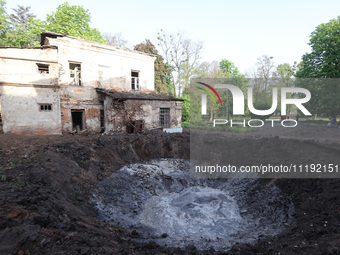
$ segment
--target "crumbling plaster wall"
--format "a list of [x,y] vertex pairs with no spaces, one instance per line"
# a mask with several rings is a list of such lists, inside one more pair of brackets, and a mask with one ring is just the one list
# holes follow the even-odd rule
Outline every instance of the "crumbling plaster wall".
[[[50,45],[57,45],[59,51],[58,60],[61,68],[59,79],[61,99],[61,104],[62,126],[64,131],[72,131],[72,120],[71,111],[77,109],[84,110],[85,114],[84,119],[86,130],[92,132],[99,132],[101,128],[100,125],[100,110],[103,109],[103,104],[98,93],[93,89],[98,87],[103,88],[121,90],[131,90],[131,70],[139,71],[140,77],[140,84],[141,90],[154,90],[154,62],[155,58],[148,55],[132,51],[120,49],[115,47],[73,38],[65,37],[59,37],[57,38],[47,38],[46,43]],[[73,78],[70,77],[69,63],[79,63],[81,66],[81,86],[72,85]]]
[[[57,49],[31,49],[9,48],[2,48],[0,51],[0,83],[1,105],[1,112],[4,132],[10,132],[20,134],[61,134],[60,105],[60,101],[58,85],[59,67],[57,61]],[[49,73],[40,73],[38,69],[37,63],[49,64]],[[51,105],[51,110],[47,111],[41,111],[40,104],[47,104]]]
[[146,54],[135,51],[122,49],[117,47],[68,37],[60,37],[56,38],[48,38],[48,44],[53,45],[57,45],[59,50],[59,62],[63,69],[59,82],[62,85],[69,86],[71,82],[69,66],[69,62],[81,63],[81,74],[83,86],[88,87],[96,87],[120,90],[131,90],[131,70],[139,71],[140,78],[140,84],[141,90],[154,90],[154,64],[155,58]]
[[[45,49],[33,49],[11,48],[0,48],[0,82],[3,83],[29,84],[42,85],[58,85],[59,68],[58,61],[58,54],[57,49],[53,49],[49,48]],[[37,63],[48,64],[50,69],[49,74],[43,73],[39,73]]]
[[[1,104],[3,126],[3,130],[5,133],[10,132],[20,134],[34,134],[38,135],[47,134],[61,134],[60,105],[59,93],[56,88],[23,87],[9,86],[1,86],[0,88],[2,96]],[[50,104],[52,111],[40,111],[40,104]]]
[[61,92],[61,106],[62,124],[63,130],[70,132],[72,131],[72,121],[71,110],[84,110],[85,115],[84,118],[84,122],[86,131],[93,132],[100,132],[100,110],[103,109],[103,103],[101,102],[97,92],[93,88],[89,87],[77,86],[61,86],[60,90]]
[[126,131],[126,127],[129,121],[144,120],[144,129],[160,128],[160,108],[170,108],[170,128],[174,128],[181,127],[182,109],[182,101],[171,101],[149,100],[129,100],[123,101],[119,100],[115,100],[111,97],[106,97],[104,102],[105,116],[105,124],[106,130],[111,130],[124,132]]

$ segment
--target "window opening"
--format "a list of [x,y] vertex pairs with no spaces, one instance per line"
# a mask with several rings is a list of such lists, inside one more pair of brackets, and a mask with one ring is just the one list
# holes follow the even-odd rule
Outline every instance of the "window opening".
[[131,71],[131,89],[134,90],[138,90],[140,89],[139,84],[139,72],[133,71]]
[[80,86],[82,85],[81,80],[81,64],[75,63],[69,63],[70,73],[70,78],[72,78],[71,84],[76,86]]
[[170,125],[170,108],[160,108],[160,126],[163,127],[169,127]]

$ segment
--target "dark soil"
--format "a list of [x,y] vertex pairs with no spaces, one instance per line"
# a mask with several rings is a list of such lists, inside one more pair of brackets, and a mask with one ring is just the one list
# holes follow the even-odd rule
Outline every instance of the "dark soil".
[[[161,247],[154,243],[139,243],[131,240],[135,233],[99,220],[89,198],[92,190],[98,183],[125,164],[144,161],[157,158],[190,158],[189,144],[190,136],[188,132],[181,134],[165,134],[159,131],[148,132],[148,133],[133,135],[124,134],[102,135],[73,135],[29,137],[7,134],[0,135],[0,254],[65,254],[69,255],[76,254],[243,254],[340,254],[340,179],[263,179],[263,189],[268,185],[276,185],[291,197],[295,210],[295,223],[278,236],[272,237],[263,232],[263,237],[254,245],[235,245],[231,250],[224,252],[200,251],[190,246],[185,249]],[[284,133],[272,134],[272,139],[285,138],[293,147],[297,139],[302,143],[313,141],[313,150],[302,152],[309,157],[319,157],[320,153],[314,147],[319,146],[322,153],[325,149],[334,151],[333,157],[340,156],[340,129],[332,129],[304,127],[296,131],[302,132],[296,136]],[[263,135],[260,131],[246,135],[248,143],[243,143],[240,137],[231,134],[229,138],[232,142],[246,147],[254,139],[262,139]],[[234,154],[235,162],[241,161],[243,154]],[[289,154],[290,160],[294,160],[294,154]],[[299,152],[298,157],[304,156]]]

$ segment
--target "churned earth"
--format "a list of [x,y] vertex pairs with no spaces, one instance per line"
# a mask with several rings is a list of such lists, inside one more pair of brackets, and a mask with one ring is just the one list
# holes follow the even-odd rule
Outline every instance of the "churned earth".
[[[188,130],[181,134],[165,134],[159,131],[152,131],[141,134],[83,135],[44,136],[33,137],[4,134],[0,136],[0,254],[143,254],[306,254],[340,254],[340,179],[264,179],[258,180],[252,191],[260,197],[269,190],[279,190],[279,194],[292,204],[292,221],[288,221],[283,231],[276,235],[270,234],[265,230],[258,235],[258,239],[250,243],[234,240],[231,247],[216,249],[193,244],[166,246],[148,236],[144,242],[135,239],[144,233],[101,216],[95,205],[94,192],[102,187],[103,182],[118,173],[122,167],[137,163],[146,163],[152,160],[171,159],[189,160],[190,154],[190,135]],[[260,146],[261,152],[275,158],[275,148],[281,151],[287,151],[288,159],[294,161],[302,157],[319,159],[324,162],[340,163],[340,129],[314,126],[303,126],[295,128],[294,133],[281,129],[260,130],[247,134],[226,134],[222,137],[240,149],[231,155],[235,164],[244,162],[243,150],[249,154],[249,148]],[[174,204],[180,211],[182,200],[196,188],[190,188],[180,196],[164,194],[158,198],[154,197],[148,200],[149,205],[155,205],[161,201]],[[157,216],[149,218],[152,211],[142,211],[140,220],[147,225]],[[296,143],[308,144],[302,152],[290,153],[289,148],[296,148]],[[215,189],[215,193],[234,207],[236,203]],[[262,147],[263,141],[274,141],[274,146]],[[197,192],[210,193],[208,186]],[[171,233],[164,233],[163,239],[171,238]],[[235,221],[240,220],[238,215],[234,216]],[[160,225],[162,219],[157,219]],[[247,161],[253,160],[248,156]],[[166,208],[157,208],[164,211]],[[226,230],[220,227],[221,232]],[[210,198],[205,198],[214,203]]]

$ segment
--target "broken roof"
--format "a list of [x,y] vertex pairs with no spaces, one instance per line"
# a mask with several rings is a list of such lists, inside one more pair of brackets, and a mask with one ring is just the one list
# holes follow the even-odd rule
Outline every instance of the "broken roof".
[[97,92],[102,93],[115,99],[122,100],[147,100],[168,101],[183,101],[185,100],[181,99],[171,96],[164,95],[162,94],[158,94],[152,91],[153,92],[143,92],[137,91],[135,92],[119,91],[112,89],[95,88]]
[[0,46],[1,49],[11,48],[16,49],[48,49],[46,48],[58,49],[58,47],[53,45],[42,45],[44,46],[32,47],[21,47],[5,46]]
[[43,47],[45,42],[46,37],[52,38],[65,37],[82,41],[93,44],[92,46],[102,47],[107,49],[111,48],[111,50],[114,49],[120,49],[126,51],[137,53],[143,55],[152,56],[150,57],[156,58],[156,55],[151,54],[136,50],[132,50],[127,48],[124,48],[112,45],[105,44],[92,41],[86,40],[82,38],[78,37],[69,36],[68,33],[63,34],[47,31],[41,33],[41,38],[40,43]]

